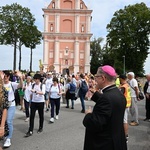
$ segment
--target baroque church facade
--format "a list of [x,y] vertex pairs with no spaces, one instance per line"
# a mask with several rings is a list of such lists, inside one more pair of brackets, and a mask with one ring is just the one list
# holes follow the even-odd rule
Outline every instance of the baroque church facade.
[[90,71],[90,39],[92,35],[91,32],[91,16],[92,10],[89,10],[85,4],[82,0],[52,0],[49,5],[45,8],[43,8],[44,16],[43,14],[44,20],[43,45],[43,70],[46,71],[53,71],[57,73],[64,73],[62,74],[69,73],[89,73]]

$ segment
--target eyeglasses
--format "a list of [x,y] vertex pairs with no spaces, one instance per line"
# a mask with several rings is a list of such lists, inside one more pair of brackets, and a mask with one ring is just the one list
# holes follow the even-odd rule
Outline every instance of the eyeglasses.
[[95,75],[94,77],[96,78],[101,77],[103,76],[101,75]]

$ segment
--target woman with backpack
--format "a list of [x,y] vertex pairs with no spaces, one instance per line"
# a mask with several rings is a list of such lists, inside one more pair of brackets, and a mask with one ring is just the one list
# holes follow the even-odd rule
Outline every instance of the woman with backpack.
[[71,103],[72,105],[71,109],[74,109],[74,103],[75,97],[76,85],[72,82],[70,78],[68,78],[67,81],[65,88],[66,90],[65,89],[66,93],[66,101],[67,105],[66,108],[69,108],[69,99],[71,99]]
[[85,76],[82,74],[80,74],[80,78],[79,87],[79,97],[81,102],[81,106],[82,108],[81,113],[85,113],[85,104],[84,99],[85,101],[85,96],[88,90],[88,86],[86,80],[85,81]]
[[28,122],[29,120],[29,115],[30,117],[29,113],[29,109],[31,102],[31,97],[32,91],[31,93],[32,87],[32,81],[31,83],[32,77],[31,76],[27,76],[26,81],[26,83],[25,83],[23,88],[24,92],[24,98],[23,96],[24,100],[25,113],[26,117],[25,122]]
[[45,85],[41,83],[41,75],[39,74],[35,74],[33,78],[35,82],[35,83],[32,84],[32,87],[31,92],[32,92],[31,96],[32,100],[31,98],[30,112],[29,123],[29,127],[28,131],[25,135],[25,137],[27,137],[32,136],[34,128],[34,120],[36,112],[37,111],[38,111],[39,117],[39,127],[37,131],[38,134],[42,132],[43,132],[44,116],[44,105],[45,101],[44,99],[45,89]]
[[56,106],[56,114],[55,119],[58,120],[58,118],[60,107],[60,102],[62,91],[61,87],[58,81],[58,78],[56,77],[53,78],[53,83],[50,88],[50,98],[51,110],[51,114],[50,123],[54,123],[54,112]]

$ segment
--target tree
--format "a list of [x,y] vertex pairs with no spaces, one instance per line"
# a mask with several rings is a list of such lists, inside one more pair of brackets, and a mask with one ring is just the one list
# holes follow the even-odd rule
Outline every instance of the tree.
[[126,60],[126,70],[131,70],[135,72],[137,74],[143,74],[144,72],[144,68],[143,70],[144,63],[148,55],[148,50],[150,45],[149,41],[150,27],[150,9],[143,3],[139,3],[141,4],[130,5],[121,9],[120,10],[115,12],[113,17],[111,20],[110,24],[107,25],[108,32],[109,32],[107,36],[107,45],[108,43],[110,49],[113,54],[114,58],[114,67],[119,68],[123,67],[123,56],[125,56]]
[[103,38],[97,38],[99,39],[94,38],[93,42],[92,40],[90,45],[91,51],[90,49],[91,57],[91,64],[90,62],[91,67],[90,72],[93,74],[95,74],[97,70],[98,67],[103,64],[103,52],[101,46],[102,45],[100,45],[103,40]]
[[113,66],[114,64],[114,56],[110,48],[111,47],[109,47],[106,45],[108,44],[104,45],[103,50],[103,65],[109,65]]
[[[25,37],[28,37],[28,38],[26,38],[23,40],[26,47],[30,48],[31,52],[30,57],[30,71],[32,71],[32,59],[33,49],[34,49],[37,47],[35,46],[41,43],[42,36],[41,32],[37,29],[37,26],[29,26],[31,27],[27,28],[26,35]],[[30,34],[29,38],[28,36],[30,32]]]
[[[30,24],[30,26],[34,24],[35,20],[33,16],[28,8],[24,8],[20,5],[16,3],[15,3],[11,5],[8,5],[0,7],[0,40],[0,44],[10,45],[14,46],[14,57],[13,70],[16,70],[16,52],[18,42],[20,47],[21,45],[21,39],[24,33],[24,31],[23,33],[25,27],[27,28]],[[20,48],[21,51],[21,46]],[[29,35],[30,37],[30,34]]]

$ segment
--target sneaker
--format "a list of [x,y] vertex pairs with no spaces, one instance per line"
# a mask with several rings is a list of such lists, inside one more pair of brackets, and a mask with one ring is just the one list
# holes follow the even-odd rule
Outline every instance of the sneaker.
[[25,122],[28,122],[29,121],[29,117],[28,116],[25,120]]
[[59,118],[57,114],[55,118],[57,121]]
[[25,136],[26,137],[32,136],[33,132],[32,131],[28,131]]
[[54,123],[54,118],[50,118],[50,123]]
[[71,107],[71,109],[74,109],[74,107]]
[[66,106],[66,108],[69,108],[69,106]]
[[129,139],[129,135],[127,133],[126,138]]
[[127,133],[126,138],[126,143],[128,143],[128,142],[129,137]]
[[126,143],[128,143],[128,139],[126,137]]
[[4,143],[3,147],[6,148],[7,148],[11,146],[11,142],[10,139],[7,138],[5,142]]
[[38,129],[37,133],[40,133],[44,130],[41,128],[39,129]]
[[21,106],[20,111],[23,111],[23,107],[22,108]]
[[129,125],[134,126],[138,126],[140,124],[136,122],[132,122],[130,123],[129,124]]
[[144,119],[142,120],[144,121],[148,121],[150,119],[146,118]]
[[85,110],[81,110],[81,113],[85,113]]
[[49,112],[49,111],[48,107],[45,112]]

